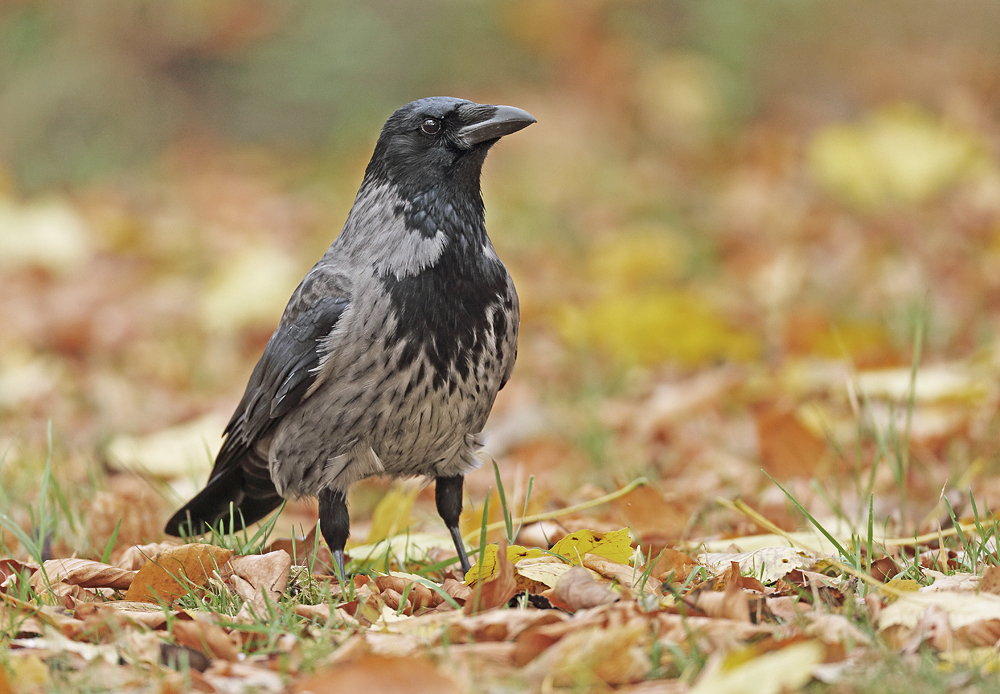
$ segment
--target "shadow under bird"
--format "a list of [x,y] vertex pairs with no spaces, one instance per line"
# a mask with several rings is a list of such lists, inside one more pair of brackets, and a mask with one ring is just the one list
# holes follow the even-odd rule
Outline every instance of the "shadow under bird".
[[511,376],[516,356],[519,312],[514,284],[487,236],[479,176],[489,148],[501,138],[536,122],[528,112],[509,106],[483,105],[446,96],[417,100],[396,111],[385,124],[342,232],[297,287],[251,376],[244,395],[225,430],[225,439],[205,488],[174,515],[165,527],[168,535],[197,534],[230,517],[238,526],[262,520],[288,497],[318,496],[320,527],[342,577],[350,521],[345,496],[352,482],[371,476],[425,476],[436,481],[436,507],[451,534],[464,572],[471,568],[459,530],[464,475],[479,464],[476,454],[483,441],[482,431],[497,394]]

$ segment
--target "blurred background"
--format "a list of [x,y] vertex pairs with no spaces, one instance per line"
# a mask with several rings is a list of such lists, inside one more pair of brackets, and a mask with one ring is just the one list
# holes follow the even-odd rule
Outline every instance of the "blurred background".
[[[788,484],[814,514],[859,523],[874,492],[878,523],[904,535],[942,518],[941,489],[961,509],[970,487],[987,508],[996,503],[1000,287],[1000,5],[989,0],[929,3],[810,0],[470,0],[335,2],[324,0],[116,0],[48,2],[17,0],[0,8],[0,511],[26,516],[46,460],[88,517],[65,541],[77,549],[102,545],[125,508],[142,517],[123,524],[121,541],[152,539],[172,506],[206,477],[212,452],[291,291],[343,224],[383,120],[405,102],[435,93],[518,106],[536,115],[538,124],[500,143],[485,165],[484,186],[491,236],[518,284],[523,314],[519,367],[493,412],[489,447],[516,498],[535,474],[533,505],[539,508],[591,498],[644,474],[653,483],[587,524],[622,525],[661,543],[754,531],[753,524],[714,504],[715,496],[749,498],[779,526],[801,523],[763,471]],[[351,499],[357,535],[384,488],[373,481]],[[468,485],[474,508],[494,481],[488,464]],[[910,367],[917,356],[925,367],[913,388]],[[140,478],[112,473],[139,467]]]

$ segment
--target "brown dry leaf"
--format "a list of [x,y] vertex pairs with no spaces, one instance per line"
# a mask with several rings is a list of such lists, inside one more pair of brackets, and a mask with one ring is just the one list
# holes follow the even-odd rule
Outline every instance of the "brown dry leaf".
[[[547,625],[566,621],[568,616],[556,610],[494,610],[470,617],[462,617],[451,622],[447,631],[449,643],[482,642],[492,642],[513,640],[525,631]],[[414,629],[417,625],[408,625],[408,630]]]
[[979,592],[997,595],[1000,595],[1000,566],[993,565],[986,568],[983,573],[979,583]]
[[650,574],[653,578],[663,581],[673,573],[674,582],[683,582],[694,568],[699,565],[698,561],[684,552],[667,547],[661,551]]
[[357,659],[320,672],[293,685],[291,692],[319,694],[343,694],[347,692],[369,692],[381,694],[451,694],[461,692],[462,688],[449,676],[440,671],[431,661],[423,657],[388,657],[376,655],[363,655]]
[[267,548],[267,553],[283,550],[291,556],[295,566],[311,566],[315,575],[324,575],[335,576],[334,563],[329,549],[325,543],[317,539],[318,524],[315,524],[308,534],[304,537],[292,538],[280,538],[271,543]]
[[642,574],[632,567],[628,565],[611,561],[603,557],[589,554],[584,557],[584,567],[602,576],[616,581],[622,586],[628,589],[632,588],[636,580]]
[[408,592],[407,599],[413,610],[419,610],[426,607],[434,607],[442,603],[443,599],[440,595],[418,581],[416,576],[397,573],[376,577],[375,583],[381,591],[391,590],[398,594],[401,598],[403,594]]
[[[621,624],[633,615],[629,613],[620,614],[612,611],[625,603],[617,602],[578,612],[570,618],[550,623],[546,622],[530,626],[516,637],[515,664],[522,666],[530,662],[551,646],[572,632],[591,627],[603,628],[610,622]],[[627,605],[634,606],[634,602]]]
[[623,517],[630,530],[639,538],[648,542],[651,538],[659,538],[663,541],[672,541],[681,536],[687,527],[690,516],[689,510],[681,507],[677,504],[668,502],[661,491],[650,485],[643,485],[635,489],[625,496],[615,500],[612,505]]
[[30,583],[35,592],[42,592],[46,586],[62,582],[87,588],[109,588],[117,590],[127,590],[136,575],[136,571],[130,571],[94,561],[78,558],[54,559],[45,562],[40,570],[33,573]]
[[157,554],[179,546],[177,542],[169,541],[139,545],[133,545],[124,550],[114,564],[119,568],[132,571],[137,571],[143,567],[149,559],[153,557]]
[[507,542],[504,538],[499,544],[497,558],[497,570],[495,576],[485,581],[479,581],[473,590],[472,594],[463,607],[464,614],[471,615],[504,605],[517,593],[513,564],[507,558]]
[[29,562],[22,562],[12,558],[2,558],[0,561],[0,587],[6,587],[11,577],[19,577],[22,573],[27,572],[29,576],[39,569],[39,565]]
[[617,601],[619,597],[610,591],[607,586],[595,580],[585,568],[574,566],[560,578],[549,596],[553,605],[571,612],[598,606]]
[[872,562],[870,572],[872,577],[883,583],[891,579],[899,573],[899,569],[895,562],[891,557],[886,556],[878,559]]
[[148,541],[160,536],[162,532],[162,519],[166,510],[163,496],[150,485],[149,481],[138,475],[126,474],[114,474],[108,481],[109,489],[98,491],[84,506],[84,516],[89,538],[108,538],[116,534],[116,546],[127,546]]
[[292,562],[290,555],[282,549],[261,555],[233,556],[229,561],[235,575],[247,581],[256,589],[263,589],[275,601],[285,590],[287,586]]
[[221,626],[205,621],[192,621],[178,620],[173,623],[171,630],[175,642],[180,646],[193,649],[212,659],[221,659],[232,662],[237,660],[239,653],[239,649],[234,638],[229,635]]
[[800,421],[793,409],[785,407],[774,407],[757,412],[756,423],[761,461],[765,470],[777,479],[785,479],[810,476],[829,451],[827,442],[815,434]]
[[473,594],[474,590],[463,583],[452,578],[446,578],[443,583],[442,586],[446,593],[457,601],[462,604]]
[[105,603],[87,603],[76,606],[76,615],[85,622],[94,615],[102,615],[111,609],[123,618],[135,624],[140,624],[150,629],[160,629],[167,624],[168,613],[158,606],[145,602],[112,601]]
[[691,595],[686,601],[693,599],[695,606],[709,617],[728,619],[740,622],[750,622],[750,614],[748,601],[743,589],[739,585],[739,581],[731,580],[727,582],[725,591],[722,593],[704,590]]
[[638,617],[622,625],[582,628],[571,632],[531,662],[524,670],[528,677],[549,682],[556,687],[577,688],[593,687],[601,684],[613,686],[641,681],[649,671],[650,663],[648,652],[650,631],[647,621]]
[[145,602],[170,602],[187,594],[191,587],[206,587],[210,575],[220,566],[229,560],[233,554],[232,550],[205,544],[195,543],[175,547],[156,555],[143,566],[135,577],[125,597],[126,600]]
[[7,678],[6,670],[0,667],[0,694],[13,694],[13,690],[11,688]]

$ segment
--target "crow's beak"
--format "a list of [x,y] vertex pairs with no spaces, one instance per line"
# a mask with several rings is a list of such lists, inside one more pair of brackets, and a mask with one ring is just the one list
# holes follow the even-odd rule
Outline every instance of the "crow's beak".
[[495,140],[518,131],[537,121],[530,113],[515,107],[499,105],[485,108],[494,109],[491,115],[478,122],[462,127],[457,134],[460,140],[470,147],[491,140]]

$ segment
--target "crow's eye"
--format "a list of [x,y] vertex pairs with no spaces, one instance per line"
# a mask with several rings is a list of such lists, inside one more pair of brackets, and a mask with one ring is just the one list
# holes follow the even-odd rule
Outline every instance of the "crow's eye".
[[435,135],[441,130],[441,123],[439,120],[432,118],[426,118],[421,125],[421,130],[424,134],[431,135]]

